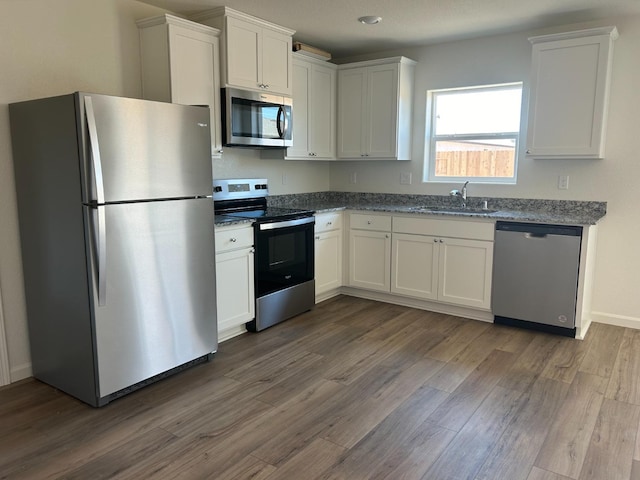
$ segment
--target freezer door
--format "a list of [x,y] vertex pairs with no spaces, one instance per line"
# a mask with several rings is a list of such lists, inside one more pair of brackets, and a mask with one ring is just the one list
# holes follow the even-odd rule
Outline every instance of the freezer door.
[[78,94],[77,101],[83,127],[80,131],[84,149],[83,174],[85,179],[84,202],[104,203],[150,199],[204,196],[212,195],[212,180],[209,119],[209,108],[197,107],[93,94]]
[[[95,208],[84,207],[92,229],[90,255],[94,326],[98,376],[98,394],[100,398],[216,350],[217,340],[213,206],[211,199],[190,199],[108,205]],[[104,289],[99,288],[100,283],[106,284]]]

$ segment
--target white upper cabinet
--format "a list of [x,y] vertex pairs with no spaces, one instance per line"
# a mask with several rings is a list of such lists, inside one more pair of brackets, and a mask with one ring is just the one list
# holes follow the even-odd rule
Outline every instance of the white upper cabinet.
[[191,105],[208,105],[211,111],[211,132],[212,156],[220,156],[222,151],[219,82],[219,30],[166,14],[138,21],[141,49],[143,99]]
[[293,125],[293,146],[287,149],[287,159],[309,159],[330,160],[335,159],[336,135],[337,65],[294,54],[293,65],[293,102],[294,106]]
[[218,28],[222,31],[222,83],[227,86],[287,95],[292,95],[292,35],[296,32],[226,7],[219,7],[191,17],[195,21]]
[[339,158],[350,159],[368,159],[411,160],[412,104],[415,62],[404,57],[396,57],[385,59],[340,65],[338,75],[338,141],[337,152]]
[[527,141],[527,155],[533,158],[604,158],[606,123],[613,52],[613,42],[618,36],[616,27],[604,27],[565,33],[533,37],[529,39],[533,43],[531,84]]

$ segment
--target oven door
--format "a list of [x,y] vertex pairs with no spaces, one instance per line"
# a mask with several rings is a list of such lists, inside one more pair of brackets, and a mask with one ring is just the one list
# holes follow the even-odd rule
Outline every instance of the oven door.
[[292,145],[292,98],[258,92],[245,91],[231,88],[227,88],[224,95],[225,114],[223,120],[225,146],[275,147],[284,148]]
[[255,258],[256,296],[260,297],[314,279],[314,244],[313,237],[315,218],[313,216],[290,220],[256,223],[256,248]]

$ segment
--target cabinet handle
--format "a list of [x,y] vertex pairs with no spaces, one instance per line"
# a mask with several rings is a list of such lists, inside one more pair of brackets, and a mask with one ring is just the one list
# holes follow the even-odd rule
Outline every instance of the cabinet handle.
[[255,253],[255,249],[253,248],[251,248],[250,251],[250,253]]
[[527,149],[526,152],[526,154],[530,154],[531,153],[530,149]]
[[434,239],[433,242],[436,243],[438,242],[438,239]]
[[370,225],[371,225],[372,222],[371,221],[367,221],[367,224]]
[[223,153],[223,149],[219,149],[218,151],[219,153]]
[[385,234],[385,238],[389,238],[389,235],[387,234]]
[[441,239],[440,238],[439,243],[443,243],[445,242]]
[[320,236],[318,235],[314,237],[316,238],[314,239],[319,240],[320,238]]
[[237,241],[237,239],[233,237],[228,240],[232,243],[238,242]]
[[330,221],[328,222],[327,223],[328,226],[332,225],[332,222]]

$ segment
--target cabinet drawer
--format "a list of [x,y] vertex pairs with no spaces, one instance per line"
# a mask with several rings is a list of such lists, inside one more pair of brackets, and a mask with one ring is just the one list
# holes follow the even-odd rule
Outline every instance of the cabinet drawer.
[[215,233],[215,249],[216,253],[249,247],[253,245],[253,228],[250,226],[243,226],[239,228],[235,227],[226,227],[216,228]]
[[470,239],[493,241],[494,237],[495,224],[492,222],[481,222],[470,220],[446,220],[426,218],[417,218],[397,217],[393,216],[393,232],[401,233]]
[[338,212],[334,213],[328,213],[320,214],[315,216],[315,232],[317,233],[334,230],[341,229],[342,227],[342,213]]
[[350,228],[357,229],[379,231],[391,231],[391,216],[385,215],[357,214],[350,214]]

